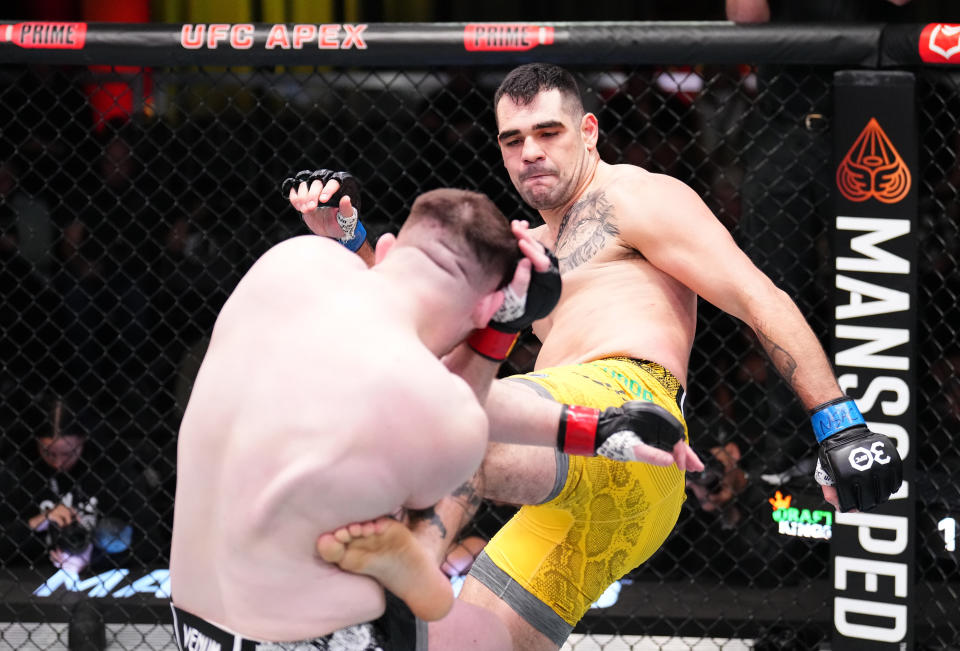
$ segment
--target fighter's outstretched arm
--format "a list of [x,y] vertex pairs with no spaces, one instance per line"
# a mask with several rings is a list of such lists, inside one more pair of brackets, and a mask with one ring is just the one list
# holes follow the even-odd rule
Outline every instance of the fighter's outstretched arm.
[[680,470],[701,471],[704,467],[700,459],[685,441],[683,425],[669,412],[656,404],[643,401],[630,401],[619,407],[612,407],[602,410],[559,403],[537,395],[527,387],[511,379],[503,379],[493,383],[485,405],[490,425],[490,439],[495,442],[556,447],[563,452],[585,456],[599,455],[622,461],[638,461],[660,466],[667,466],[676,463]]
[[[826,354],[795,303],[755,266],[693,190],[675,178],[638,171],[633,179],[616,187],[614,200],[623,207],[620,229],[625,242],[640,251],[651,263],[721,309],[745,322],[754,331],[777,371],[786,379],[810,414],[821,451],[817,479],[823,486],[825,498],[842,510],[869,509],[885,501],[899,488],[902,478],[901,461],[895,445],[887,436],[870,432],[852,399],[847,398],[840,388]],[[863,473],[850,465],[850,457],[860,447],[880,461]],[[655,184],[653,188],[640,188],[642,195],[656,194],[656,205],[638,206],[634,197],[642,184]]]

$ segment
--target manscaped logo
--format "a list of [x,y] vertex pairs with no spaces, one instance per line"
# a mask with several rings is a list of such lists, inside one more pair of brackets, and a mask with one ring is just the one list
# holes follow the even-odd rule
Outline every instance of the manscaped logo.
[[79,22],[47,22],[39,21],[0,25],[0,43],[11,43],[23,48],[34,49],[80,49],[84,48],[87,29],[87,24]]
[[932,63],[960,63],[960,55],[952,62],[954,55],[960,54],[960,25],[956,24],[932,23],[925,26],[921,33],[918,46],[921,59],[925,62]]
[[853,202],[862,202],[872,198],[887,204],[897,203],[906,197],[911,187],[911,174],[905,162],[875,118],[871,118],[837,168],[836,180],[838,188],[846,199]]
[[541,26],[525,24],[509,24],[501,23],[493,24],[471,23],[464,27],[464,46],[467,51],[523,51],[531,49],[539,45],[549,45],[554,43],[554,28],[550,26]]

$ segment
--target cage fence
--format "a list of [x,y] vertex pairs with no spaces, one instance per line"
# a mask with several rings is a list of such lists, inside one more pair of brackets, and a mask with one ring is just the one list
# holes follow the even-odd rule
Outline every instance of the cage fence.
[[[453,62],[442,66],[160,66],[9,64],[0,67],[0,252],[0,346],[2,350],[0,593],[0,645],[17,649],[61,649],[72,639],[103,635],[111,649],[172,649],[166,602],[178,425],[217,313],[242,275],[272,244],[308,231],[279,191],[280,181],[294,171],[321,167],[349,170],[363,182],[363,218],[373,238],[398,229],[417,194],[443,185],[487,193],[509,217],[539,219],[516,195],[501,165],[492,104],[493,90],[510,65]],[[686,409],[693,443],[711,462],[712,475],[693,478],[709,492],[722,485],[725,499],[710,501],[691,491],[674,532],[653,558],[610,588],[573,633],[568,648],[815,649],[829,642],[832,629],[830,555],[827,537],[784,536],[770,500],[787,489],[822,522],[829,522],[810,475],[794,471],[814,453],[802,408],[771,368],[748,327],[701,301]],[[600,118],[602,158],[677,177],[694,188],[757,264],[794,298],[822,341],[829,345],[833,283],[828,232],[832,214],[831,76],[836,64],[731,63],[721,56],[716,62],[640,65],[567,64],[581,85],[586,107]],[[917,292],[916,649],[957,649],[958,574],[952,520],[960,506],[960,488],[950,469],[960,453],[960,349],[957,345],[960,237],[960,111],[957,72],[916,69],[920,155]],[[62,431],[80,433],[61,454],[76,456],[71,487],[51,487],[50,453],[39,440],[50,432],[52,413]],[[83,526],[34,530],[30,522],[57,490],[72,492]],[[512,514],[510,508],[486,505],[465,533],[487,538]],[[539,343],[528,333],[503,368],[504,375],[532,370]],[[74,577],[52,564],[51,549],[69,550],[83,569]]]

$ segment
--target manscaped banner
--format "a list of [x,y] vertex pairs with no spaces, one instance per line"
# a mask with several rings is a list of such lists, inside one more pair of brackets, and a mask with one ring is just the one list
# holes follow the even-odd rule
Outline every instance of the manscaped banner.
[[[904,461],[904,484],[888,503],[868,513],[835,513],[831,544],[833,588],[833,650],[852,651],[913,648],[915,550],[914,461],[916,446],[915,369],[917,294],[918,135],[914,105],[914,74],[890,71],[843,71],[834,74],[835,215],[833,234],[835,265],[835,315],[832,354],[841,387],[857,404],[871,430],[891,437]],[[867,450],[856,461],[865,470],[875,461]]]

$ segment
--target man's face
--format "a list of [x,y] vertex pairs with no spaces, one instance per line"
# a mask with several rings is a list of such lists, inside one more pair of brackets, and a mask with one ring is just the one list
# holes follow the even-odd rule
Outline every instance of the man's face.
[[581,123],[565,108],[559,89],[539,93],[529,105],[519,105],[506,95],[501,98],[496,108],[499,143],[504,163],[512,182],[526,203],[537,210],[548,210],[562,206],[570,200],[587,161],[587,150],[581,132]]
[[67,472],[77,463],[82,453],[84,441],[82,437],[71,435],[64,435],[56,437],[39,437],[37,441],[40,455],[47,464],[59,472]]

